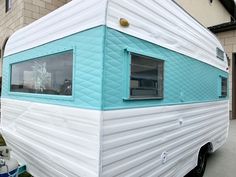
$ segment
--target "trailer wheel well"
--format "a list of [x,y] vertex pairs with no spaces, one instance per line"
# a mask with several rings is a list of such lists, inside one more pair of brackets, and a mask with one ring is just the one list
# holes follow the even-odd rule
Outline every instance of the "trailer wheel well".
[[203,148],[204,149],[208,152],[206,153],[211,153],[213,150],[213,144],[210,142],[208,142],[208,143],[201,147],[200,152]]
[[207,160],[207,154],[212,151],[212,143],[209,142],[207,143],[200,148],[198,153],[197,166],[193,169],[186,175],[183,177],[203,177],[206,166]]

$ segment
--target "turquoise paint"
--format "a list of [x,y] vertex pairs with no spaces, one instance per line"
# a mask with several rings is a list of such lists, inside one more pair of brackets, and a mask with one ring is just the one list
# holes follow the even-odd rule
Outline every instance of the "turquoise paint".
[[[104,25],[99,27],[95,28],[72,35],[43,45],[38,47],[8,56],[4,58],[3,67],[3,80],[2,97],[6,98],[30,101],[43,103],[77,107],[83,108],[94,109],[101,109],[101,102],[102,94],[101,87],[102,69],[103,53]],[[64,51],[69,50],[73,48],[73,63],[74,61],[73,70],[73,91],[72,96],[45,95],[39,94],[18,93],[14,92],[10,92],[10,64],[32,59],[43,56],[61,52]]]
[[102,83],[101,93],[102,91],[101,96],[102,103],[101,106],[101,110],[104,110],[104,106],[103,102],[104,104],[103,95],[103,91],[104,87],[103,89],[104,83],[104,76],[103,78],[104,72],[104,68],[105,62],[104,64],[105,60],[106,52],[105,47],[107,42],[106,38],[107,40],[107,26],[104,26],[104,30],[103,43],[103,57],[102,61],[103,59],[102,64],[102,76],[101,81],[102,79],[101,83]]
[[27,171],[26,165],[22,165],[18,167],[18,175],[19,175]]
[[[11,83],[10,78],[7,78],[10,80],[6,81],[8,82],[8,86],[7,91],[8,89],[8,95],[16,96],[20,97],[24,97],[33,98],[33,97],[37,99],[37,98],[41,99],[42,97],[47,99],[50,100],[59,100],[57,101],[64,100],[74,100],[75,96],[75,84],[72,83],[72,96],[55,95],[45,94],[35,94],[31,93],[15,92],[11,92],[10,89],[10,85]],[[50,55],[71,50],[73,51],[73,67],[76,68],[76,59],[75,61],[76,55],[76,48],[74,47],[68,47],[68,46],[62,49],[58,49],[54,52],[50,53]],[[75,69],[73,69],[72,79],[73,78],[75,78]],[[11,73],[11,66],[12,64],[9,64],[9,73]],[[22,60],[25,61],[32,59],[36,59],[34,58],[29,58],[31,59]],[[20,60],[19,62],[16,62],[13,64],[17,63],[21,62]],[[45,56],[47,55],[42,55]]]
[[[107,29],[107,44],[105,47],[106,50],[104,78],[103,102],[105,110],[132,108],[143,107],[158,106],[171,105],[186,104],[204,102],[218,101],[228,99],[226,98],[219,98],[218,86],[222,83],[219,82],[219,75],[226,77],[228,77],[227,73],[217,68],[192,58],[170,50],[148,42],[117,31],[112,29]],[[140,100],[128,100],[129,96],[130,57],[122,57],[127,51],[160,59],[164,61],[164,99]]]
[[[48,43],[44,45],[9,56],[4,58],[3,67],[3,80],[2,97],[6,98],[66,106],[83,108],[101,110],[106,110],[132,108],[156,106],[173,105],[207,102],[224,100],[228,98],[219,98],[219,76],[228,77],[227,73],[221,70],[192,58],[148,42],[117,31],[103,26],[101,26],[85,31]],[[9,92],[10,74],[10,64],[23,61],[68,50],[74,50],[73,83],[73,92],[72,96],[43,95],[22,93]],[[164,60],[164,99],[160,100],[127,100],[129,97],[129,89],[130,59],[129,52],[132,52]]]

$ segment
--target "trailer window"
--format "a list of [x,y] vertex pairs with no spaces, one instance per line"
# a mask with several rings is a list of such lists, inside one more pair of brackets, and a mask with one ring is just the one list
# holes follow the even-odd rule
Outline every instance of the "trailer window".
[[135,54],[131,54],[131,67],[130,88],[130,98],[136,98],[140,99],[144,98],[156,98],[160,99],[163,98],[163,70],[164,62],[161,60],[156,59],[148,57]]
[[217,47],[216,49],[216,53],[217,57],[218,58],[222,60],[224,60],[224,51],[223,51]]
[[227,78],[223,77],[221,77],[221,96],[219,97],[227,97]]
[[10,88],[11,92],[16,92],[33,93],[42,94],[65,95],[72,95],[72,74],[73,54],[72,50],[64,52],[55,54],[37,58],[22,62],[13,64],[11,66],[11,83]]

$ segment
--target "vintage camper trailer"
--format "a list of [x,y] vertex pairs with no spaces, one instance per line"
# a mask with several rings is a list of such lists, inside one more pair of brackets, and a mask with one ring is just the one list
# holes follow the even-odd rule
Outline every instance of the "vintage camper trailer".
[[29,172],[36,177],[111,177],[115,176],[126,177],[183,177],[193,169],[192,173],[199,172],[194,176],[201,176],[204,170],[206,153],[215,151],[226,142],[228,127],[228,101],[227,84],[228,80],[227,59],[223,49],[216,37],[203,27],[171,0],[160,1],[156,0],[145,1],[137,0],[73,0],[64,6],[26,27],[18,31],[9,38],[4,55],[3,66],[2,113],[1,125],[2,133],[9,147],[13,150],[12,156],[18,160],[20,164],[26,164]]

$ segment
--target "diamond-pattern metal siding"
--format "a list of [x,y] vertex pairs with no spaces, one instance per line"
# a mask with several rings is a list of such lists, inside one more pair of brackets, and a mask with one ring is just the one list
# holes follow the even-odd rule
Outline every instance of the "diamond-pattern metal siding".
[[[218,85],[220,84],[219,79],[220,75],[227,77],[227,73],[205,63],[162,47],[137,38],[128,35],[109,28],[108,29],[106,51],[104,73],[104,81],[103,85],[104,89],[103,98],[103,104],[105,109],[115,109],[135,107],[153,106],[175,104],[179,104],[199,102],[212,101],[220,100],[219,97]],[[164,66],[164,100],[123,101],[124,93],[123,89],[130,89],[125,87],[124,80],[128,80],[124,76],[125,69],[124,66],[125,59],[124,55],[124,51],[127,47],[143,53],[150,54],[150,56],[156,56],[157,59],[161,59],[165,61]]]
[[[71,106],[76,107],[96,109],[101,109],[101,91],[103,50],[103,41],[104,27],[103,26],[95,28],[69,36],[59,40],[53,41],[44,45],[12,55],[4,58],[3,75],[3,89],[2,96],[7,98],[25,100],[46,103]],[[69,49],[74,49],[74,60],[75,60],[73,68],[74,72],[73,83],[74,87],[73,92],[73,98],[69,99],[63,99],[57,96],[45,96],[34,94],[29,94],[25,93],[23,94],[9,93],[10,67],[11,63],[23,61],[41,56],[49,55],[55,53],[67,50]]]

